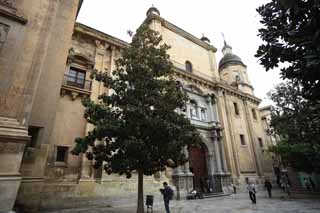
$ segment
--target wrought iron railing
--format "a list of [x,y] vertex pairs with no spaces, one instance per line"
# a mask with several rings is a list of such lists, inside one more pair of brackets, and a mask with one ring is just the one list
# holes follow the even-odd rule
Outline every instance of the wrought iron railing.
[[86,90],[91,91],[92,83],[92,81],[87,80],[78,78],[74,76],[67,75],[65,74],[64,76],[63,85],[75,87]]
[[195,188],[198,192],[205,193],[211,193],[222,192],[222,186],[221,177],[209,175],[210,176],[202,177],[198,177],[194,176],[193,178],[194,190]]

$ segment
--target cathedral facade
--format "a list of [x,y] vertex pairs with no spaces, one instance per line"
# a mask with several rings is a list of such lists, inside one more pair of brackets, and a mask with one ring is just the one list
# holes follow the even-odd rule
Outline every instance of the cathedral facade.
[[[28,210],[70,207],[90,204],[109,205],[114,206],[136,201],[137,183],[136,175],[129,179],[114,174],[108,175],[100,169],[93,169],[93,163],[84,156],[74,156],[70,152],[74,146],[75,137],[84,137],[92,127],[83,117],[84,108],[81,102],[81,97],[87,97],[96,102],[99,95],[108,91],[101,83],[90,78],[90,71],[94,69],[103,72],[111,73],[115,68],[115,60],[121,57],[121,52],[129,43],[79,23],[75,23],[74,28],[69,30],[71,41],[63,43],[64,54],[50,56],[41,63],[51,67],[39,74],[40,86],[34,88],[34,99],[30,107],[21,111],[30,112],[27,120],[23,121],[24,117],[16,116],[15,111],[1,115],[7,122],[21,126],[22,139],[26,145],[21,148],[21,164],[18,171],[21,175],[16,194],[16,206]],[[184,114],[199,131],[203,140],[200,148],[185,149],[185,153],[189,158],[189,162],[175,169],[168,169],[153,176],[146,176],[144,185],[145,193],[160,196],[158,190],[163,181],[167,181],[174,187],[177,199],[185,199],[188,192],[194,189],[205,194],[229,194],[231,182],[243,190],[249,180],[259,184],[273,175],[271,161],[266,151],[271,142],[265,131],[265,126],[259,109],[260,99],[255,97],[244,62],[232,52],[232,48],[225,42],[223,49],[223,57],[218,63],[215,54],[217,50],[206,37],[198,38],[162,18],[158,9],[151,7],[148,11],[144,23],[162,35],[163,42],[171,46],[168,52],[175,69],[175,77],[189,97]],[[59,72],[50,71],[54,61],[58,64]],[[67,7],[73,7],[75,16],[78,7],[70,3]],[[50,51],[56,51],[53,45]]]

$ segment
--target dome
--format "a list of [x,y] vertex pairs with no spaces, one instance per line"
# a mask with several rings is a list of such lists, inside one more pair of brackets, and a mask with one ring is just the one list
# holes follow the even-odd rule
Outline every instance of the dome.
[[224,68],[225,67],[229,65],[240,65],[245,66],[241,59],[241,58],[236,55],[231,53],[227,53],[227,55],[226,53],[220,61],[219,64],[219,70]]
[[160,16],[160,12],[157,8],[152,5],[153,6],[149,8],[146,14],[148,16],[152,14]]
[[222,51],[224,55],[222,59],[220,60],[219,65],[219,70],[223,69],[224,68],[229,65],[240,65],[245,66],[241,59],[241,58],[236,55],[232,53],[232,47],[227,44],[225,40],[224,42],[224,46],[222,50]]
[[208,39],[207,37],[203,35],[200,39],[201,40],[204,42],[208,43],[209,45],[210,43],[209,37]]

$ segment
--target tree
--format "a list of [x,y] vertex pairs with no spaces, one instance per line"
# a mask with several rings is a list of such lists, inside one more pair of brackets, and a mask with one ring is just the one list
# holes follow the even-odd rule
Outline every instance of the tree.
[[256,56],[260,58],[260,61],[267,71],[276,67],[281,66],[281,76],[283,79],[296,80],[302,87],[303,96],[312,101],[319,101],[320,87],[320,0],[271,0],[270,2],[258,8],[257,10],[262,19],[263,28],[259,29],[259,35],[265,43],[259,46]]
[[[186,156],[182,153],[185,147],[196,145],[200,140],[199,134],[195,128],[185,116],[176,112],[178,108],[184,108],[188,98],[173,77],[173,66],[166,52],[170,46],[161,43],[162,39],[158,33],[150,29],[146,25],[142,25],[133,37],[131,45],[125,48],[122,53],[122,57],[116,61],[116,68],[111,75],[95,71],[92,75],[95,79],[104,83],[105,87],[110,88],[111,93],[100,95],[98,104],[86,98],[83,103],[86,108],[84,116],[88,122],[94,125],[94,129],[83,138],[77,138],[73,154],[86,153],[87,158],[95,162],[94,167],[98,168],[103,165],[107,174],[116,173],[130,178],[136,171],[138,175],[138,199],[137,212],[142,213],[144,209],[143,196],[143,175],[151,175],[168,167],[176,167],[186,162]],[[92,151],[87,151],[90,146]]]
[[320,111],[320,104],[311,103],[311,102],[303,97],[301,86],[295,82],[286,82],[278,85],[269,95],[271,99],[276,105],[272,114],[271,122],[271,126],[274,131],[274,134],[280,137],[280,143],[270,149],[273,152],[281,156],[283,163],[292,167],[300,171],[312,172],[313,171],[319,171],[320,167],[320,146],[319,142],[320,134],[320,121],[319,117]]

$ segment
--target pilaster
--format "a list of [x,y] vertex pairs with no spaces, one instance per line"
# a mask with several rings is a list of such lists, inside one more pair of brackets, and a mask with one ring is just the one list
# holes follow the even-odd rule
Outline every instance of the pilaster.
[[4,213],[9,212],[13,208],[16,198],[21,181],[20,167],[25,147],[30,138],[28,135],[27,127],[23,126],[15,119],[4,117],[0,117],[0,172],[0,213]]

